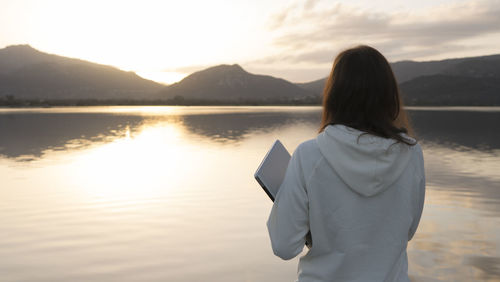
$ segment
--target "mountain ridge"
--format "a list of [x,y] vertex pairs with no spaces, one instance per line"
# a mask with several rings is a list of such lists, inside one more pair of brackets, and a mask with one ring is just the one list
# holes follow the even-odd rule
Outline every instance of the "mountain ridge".
[[0,50],[0,96],[13,96],[19,99],[88,99],[149,98],[164,85],[142,78],[133,72],[126,72],[111,66],[93,63],[83,60],[45,53],[37,50],[28,45],[13,45]]
[[221,100],[237,102],[248,101],[266,101],[270,102],[283,101],[302,101],[315,98],[315,94],[301,88],[294,84],[283,79],[265,75],[259,75],[250,73],[245,70],[238,64],[228,65],[223,64],[211,67],[191,74],[180,81],[164,88],[160,93],[160,97],[167,99],[176,99]]
[[[453,105],[461,106],[472,105],[500,105],[500,54],[491,55],[459,58],[421,62],[409,61],[401,61],[390,64],[398,82],[403,99],[407,105],[434,105],[438,106]],[[322,93],[327,77],[309,82],[296,84],[304,89],[317,93],[319,95]]]
[[[326,78],[304,83],[293,83],[281,78],[248,72],[238,64],[225,64],[213,66],[193,73],[176,83],[167,86],[142,78],[133,72],[122,71],[114,67],[42,52],[28,45],[13,45],[0,50],[0,105],[11,105],[12,100],[29,101],[63,101],[62,104],[77,100],[91,100],[95,103],[168,104],[298,104],[319,104]],[[500,54],[420,62],[412,61],[403,61],[391,63],[405,103],[409,105],[500,105]]]

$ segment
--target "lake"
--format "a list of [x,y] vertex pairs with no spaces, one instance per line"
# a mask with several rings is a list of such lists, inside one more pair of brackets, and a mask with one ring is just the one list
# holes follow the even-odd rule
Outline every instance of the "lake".
[[[79,108],[0,109],[0,281],[295,281],[298,260],[282,261],[273,255],[265,225],[272,203],[253,178],[253,173],[273,141],[279,138],[291,152],[303,141],[315,137],[320,117],[320,107],[83,107]],[[412,281],[500,281],[500,108],[486,108],[410,108],[409,112],[424,152],[427,181],[427,195],[420,227],[408,247],[409,271]]]

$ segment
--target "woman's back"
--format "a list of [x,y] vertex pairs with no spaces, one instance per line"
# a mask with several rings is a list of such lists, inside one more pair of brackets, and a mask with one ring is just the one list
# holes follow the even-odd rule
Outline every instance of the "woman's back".
[[422,152],[418,144],[413,146],[402,143],[395,143],[395,140],[364,134],[360,131],[343,125],[330,125],[315,139],[302,143],[294,153],[268,222],[268,227],[275,254],[285,259],[290,259],[302,251],[305,241],[305,234],[310,231],[312,239],[312,247],[299,263],[299,281],[408,281],[406,246],[416,229],[422,211],[425,185]]
[[287,169],[285,178],[276,197],[268,222],[268,227],[274,252],[285,260],[299,255],[303,248],[307,235],[310,231],[312,247],[299,263],[299,281],[408,281],[406,248],[418,225],[423,207],[425,186],[424,166],[422,152],[415,139],[409,137],[406,133],[412,131],[400,98],[397,83],[389,63],[380,52],[370,46],[360,46],[342,51],[336,58],[324,89],[322,120],[317,138],[301,144],[294,153]]

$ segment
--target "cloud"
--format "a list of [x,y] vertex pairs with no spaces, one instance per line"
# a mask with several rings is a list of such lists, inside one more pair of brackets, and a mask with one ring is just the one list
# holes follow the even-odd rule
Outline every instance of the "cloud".
[[173,68],[163,70],[163,72],[175,72],[189,74],[193,73],[213,66],[214,65],[187,65],[189,66],[184,66]]
[[309,63],[318,64],[329,63],[333,62],[334,57],[336,53],[341,50],[336,50],[329,48],[331,49],[318,49],[309,51],[301,52],[296,52],[292,54],[288,54],[285,52],[280,54],[269,56],[254,60],[246,62],[247,63],[253,65],[279,64],[280,63]]
[[314,8],[319,1],[320,0],[307,0],[304,5],[304,10],[310,10]]
[[258,74],[264,74],[269,75],[280,78],[284,78],[290,81],[295,82],[308,82],[322,78],[327,76],[330,70],[330,66],[326,68],[321,67],[303,68],[298,67],[292,68],[282,68],[278,66],[274,67],[273,65],[270,65],[262,67],[254,66],[250,66],[244,65],[244,69],[245,69],[251,73]]
[[[308,1],[302,6],[295,5],[286,9],[279,14],[280,24],[269,27],[277,34],[273,42],[280,55],[274,57],[270,62],[278,60],[293,63],[303,63],[320,64],[331,63],[333,55],[341,49],[362,43],[373,45],[393,60],[433,57],[437,55],[474,49],[481,49],[489,44],[493,49],[500,41],[499,35],[497,42],[489,42],[484,38],[500,34],[500,0],[475,0],[432,7],[411,12],[399,10],[388,10],[383,12],[364,9],[358,6],[336,3],[314,9],[318,5],[317,1]],[[264,63],[265,58],[259,62]]]
[[286,20],[290,15],[296,8],[298,6],[294,5],[290,5],[279,12],[271,16],[268,22],[269,22],[268,26],[271,30],[279,28],[284,24]]

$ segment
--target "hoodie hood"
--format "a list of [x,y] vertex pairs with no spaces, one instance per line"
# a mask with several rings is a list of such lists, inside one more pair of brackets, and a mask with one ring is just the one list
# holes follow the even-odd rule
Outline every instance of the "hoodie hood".
[[[410,146],[400,143],[394,144],[397,140],[366,134],[356,129],[342,125],[337,124],[327,126],[324,131],[317,136],[317,142],[321,153],[330,165],[345,183],[354,191],[364,196],[374,196],[384,191],[394,183],[404,171],[409,162],[411,157],[410,150]],[[414,140],[406,135],[403,136],[414,142]]]

